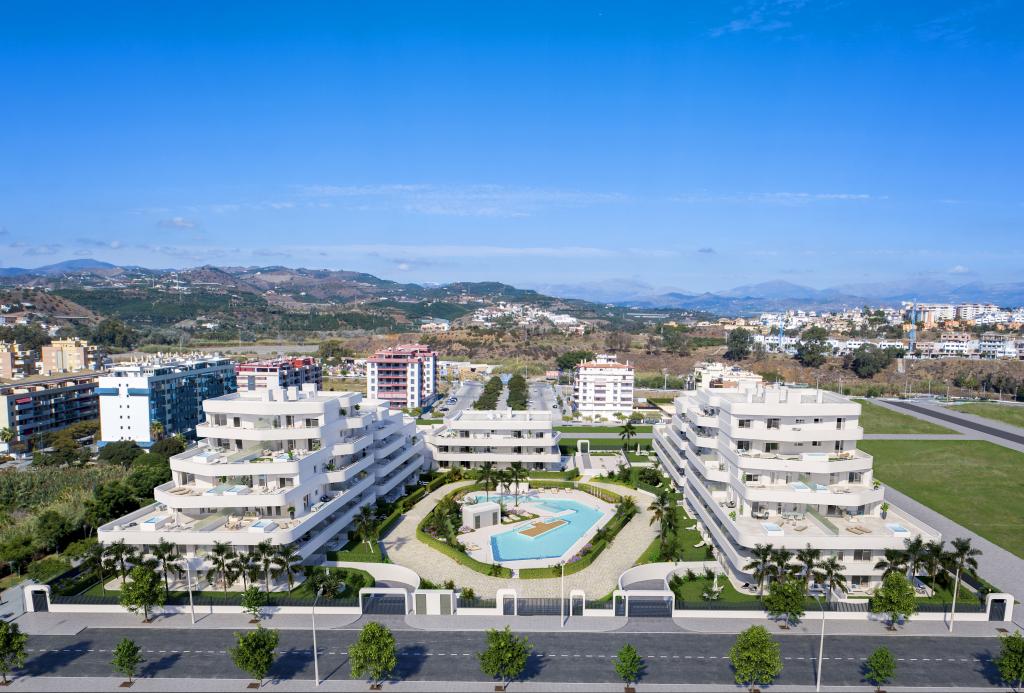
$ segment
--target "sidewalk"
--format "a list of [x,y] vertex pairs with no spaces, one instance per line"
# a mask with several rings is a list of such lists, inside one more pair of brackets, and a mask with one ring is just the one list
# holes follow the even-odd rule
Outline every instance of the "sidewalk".
[[[996,629],[1003,628],[1010,632],[1024,631],[1017,623],[997,622],[977,622],[955,621],[954,632],[950,635],[946,621],[928,621],[911,619],[895,631],[889,631],[885,622],[864,620],[830,619],[826,617],[825,630],[827,636],[915,636],[996,637],[1004,634]],[[819,613],[806,613],[799,624],[787,630],[780,629],[776,622],[767,618],[751,619],[673,618],[672,622],[680,629],[688,632],[724,634],[737,633],[753,625],[764,625],[772,634],[782,637],[789,635],[810,635],[819,636],[821,632],[821,622]]]
[[[149,624],[143,623],[140,616],[132,614],[102,613],[66,613],[41,612],[24,614],[15,621],[23,631],[31,635],[74,635],[88,628],[97,629],[122,629],[126,628],[155,629],[229,629],[240,630],[254,627],[248,614],[196,614],[196,623],[192,624],[190,613],[178,614],[156,615]],[[307,630],[311,629],[311,616],[304,614],[280,614],[263,618],[262,624],[267,627],[280,629]],[[359,621],[363,616],[355,615],[316,614],[317,630],[343,629]],[[367,620],[379,620],[369,616]]]

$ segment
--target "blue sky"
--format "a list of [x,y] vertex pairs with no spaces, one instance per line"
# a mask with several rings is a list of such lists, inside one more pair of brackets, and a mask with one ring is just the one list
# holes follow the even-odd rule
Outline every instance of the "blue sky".
[[646,3],[596,2],[579,3],[105,3],[4,3],[0,12],[0,266],[35,266],[78,256],[158,267],[216,264],[346,268],[406,281],[500,280],[523,286],[626,280],[699,291],[780,278],[818,287],[919,276],[956,282],[1020,280],[1024,248],[1024,5],[1017,2],[855,2],[800,0]]

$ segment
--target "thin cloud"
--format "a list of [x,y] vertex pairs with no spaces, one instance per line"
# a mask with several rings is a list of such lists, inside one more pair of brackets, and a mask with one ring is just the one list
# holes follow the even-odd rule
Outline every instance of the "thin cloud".
[[748,2],[738,7],[733,12],[739,15],[725,24],[714,28],[710,32],[710,36],[715,37],[749,31],[766,32],[773,32],[792,26],[791,17],[806,5],[806,0],[760,0]]
[[888,199],[886,196],[875,196],[865,193],[837,192],[783,192],[758,192],[717,194],[702,192],[678,195],[669,199],[674,202],[686,204],[713,204],[717,203],[734,204],[755,204],[785,206],[803,206],[817,203],[840,202],[863,202]]
[[715,254],[715,252],[714,248],[708,247],[702,247],[697,250],[698,253],[705,254]]
[[160,220],[156,223],[160,228],[186,230],[193,230],[199,227],[198,221],[179,216],[175,216],[170,218]]
[[63,246],[60,244],[41,244],[37,245],[29,245],[23,250],[22,255],[27,256],[48,256],[53,255],[60,251]]
[[955,274],[959,275],[966,274],[970,273],[970,269],[964,265],[958,264],[949,269],[948,272],[951,274]]

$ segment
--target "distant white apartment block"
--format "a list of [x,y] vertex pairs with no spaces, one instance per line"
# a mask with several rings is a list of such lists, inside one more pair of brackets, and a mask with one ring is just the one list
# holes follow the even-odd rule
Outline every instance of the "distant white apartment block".
[[583,362],[577,367],[573,393],[574,407],[581,417],[612,421],[623,416],[627,417],[633,412],[635,374],[632,365],[619,363],[614,355],[603,354],[597,356],[593,361]]
[[39,373],[44,375],[91,370],[98,370],[101,366],[102,356],[97,346],[80,339],[70,338],[53,340],[50,345],[42,347],[39,365]]
[[883,573],[874,567],[886,548],[904,548],[904,540],[920,536],[926,541],[940,539],[939,532],[891,505],[883,511],[884,489],[874,483],[872,457],[856,448],[864,433],[859,424],[860,405],[842,396],[822,390],[763,384],[755,374],[725,371],[720,377],[697,379],[696,387],[675,400],[675,412],[670,422],[654,428],[654,446],[665,469],[685,491],[686,500],[703,533],[707,535],[732,572],[741,580],[757,583],[747,568],[754,548],[761,544],[795,551],[809,546],[839,560],[853,589],[864,589],[878,583]]
[[246,552],[262,541],[295,547],[304,559],[322,552],[329,541],[344,542],[360,509],[373,504],[379,498],[392,500],[405,493],[406,486],[416,483],[427,459],[412,418],[390,411],[386,403],[365,401],[360,393],[318,391],[310,384],[301,388],[265,389],[223,395],[204,401],[205,421],[197,428],[201,443],[170,459],[173,480],[154,488],[155,503],[98,528],[98,539],[106,544],[122,540],[145,553],[163,538],[175,544],[184,556],[205,558],[216,542],[229,542],[236,551]]
[[193,436],[197,425],[203,421],[204,413],[202,404],[204,400],[234,392],[236,388],[235,364],[229,359],[214,356],[210,357],[156,359],[145,362],[119,364],[112,367],[109,374],[100,376],[97,391],[100,403],[101,439],[104,443],[131,440],[145,447],[153,442],[154,424],[159,424],[163,435],[181,434],[189,437]]
[[558,443],[561,434],[554,430],[554,416],[548,411],[516,411],[504,409],[493,411],[462,410],[426,434],[426,439],[435,463],[442,469],[460,467],[465,469],[478,468],[486,462],[492,463],[495,468],[504,469],[518,461],[527,470],[561,470],[563,465]]
[[430,403],[435,399],[438,389],[438,378],[437,355],[429,346],[421,344],[409,344],[381,350],[366,360],[367,388],[367,398],[385,401],[395,408],[420,408]]
[[321,390],[323,381],[321,364],[314,357],[300,357],[263,360],[237,364],[235,368],[238,391],[244,392],[262,389],[276,388],[299,387],[310,384]]

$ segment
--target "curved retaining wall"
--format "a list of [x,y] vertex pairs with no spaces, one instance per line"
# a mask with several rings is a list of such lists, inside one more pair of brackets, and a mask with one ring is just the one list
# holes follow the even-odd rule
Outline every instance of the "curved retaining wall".
[[386,563],[374,563],[347,561],[325,561],[322,565],[328,567],[358,569],[367,572],[377,581],[395,582],[409,585],[413,591],[418,589],[420,584],[420,576],[414,571],[401,565]]

